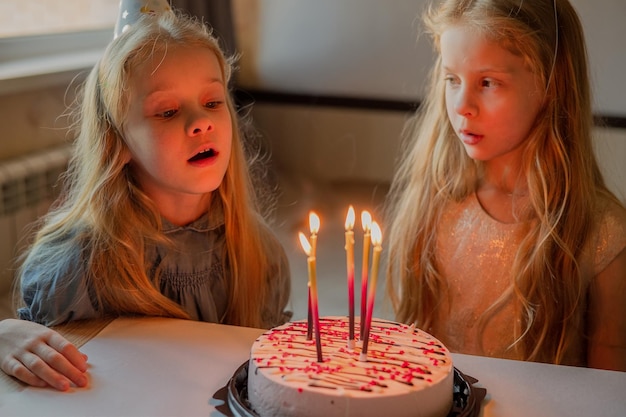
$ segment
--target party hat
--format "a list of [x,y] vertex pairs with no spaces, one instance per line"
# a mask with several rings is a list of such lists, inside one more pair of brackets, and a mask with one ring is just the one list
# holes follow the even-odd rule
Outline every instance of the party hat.
[[124,32],[144,14],[158,15],[162,13],[171,13],[172,11],[167,0],[120,0],[119,13],[114,32],[114,38],[116,38]]

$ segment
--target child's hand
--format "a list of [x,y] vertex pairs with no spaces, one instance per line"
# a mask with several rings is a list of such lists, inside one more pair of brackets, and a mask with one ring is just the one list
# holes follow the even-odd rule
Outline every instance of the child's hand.
[[0,321],[0,368],[6,373],[30,385],[40,387],[51,386],[61,391],[68,390],[72,383],[79,387],[87,386],[88,381],[85,373],[87,369],[87,356],[83,354],[72,344],[55,331],[39,324],[23,320],[11,319]]

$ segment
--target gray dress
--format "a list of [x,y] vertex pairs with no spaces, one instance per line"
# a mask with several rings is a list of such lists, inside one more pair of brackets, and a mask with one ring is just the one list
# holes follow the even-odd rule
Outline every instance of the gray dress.
[[[225,253],[225,235],[223,219],[211,219],[204,216],[188,225],[180,227],[163,220],[163,230],[174,245],[146,247],[146,269],[148,276],[155,279],[158,270],[160,292],[183,307],[191,319],[209,322],[224,323],[228,299],[229,272],[223,258]],[[22,277],[21,289],[25,306],[17,310],[19,318],[36,322],[49,326],[61,324],[69,321],[99,317],[91,298],[85,281],[84,264],[79,250],[65,254],[66,266],[53,273],[45,270],[45,265],[29,265]],[[267,328],[285,322],[290,316],[284,311],[289,297],[289,269],[286,255],[278,243],[281,251],[276,252],[276,276],[270,277],[273,297],[263,311],[263,322]]]

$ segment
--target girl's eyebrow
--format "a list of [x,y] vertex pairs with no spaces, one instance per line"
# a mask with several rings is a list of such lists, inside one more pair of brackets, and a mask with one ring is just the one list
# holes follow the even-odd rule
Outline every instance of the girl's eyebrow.
[[[162,84],[158,84],[145,94],[144,97],[146,99],[154,95],[158,95],[160,93],[166,93],[170,91],[175,91],[177,90],[176,86],[172,85],[168,83],[164,83]],[[220,78],[216,77],[209,77],[204,84],[199,83],[198,85],[212,86],[218,84],[222,89],[225,85],[224,81]]]
[[[474,72],[482,74],[483,73],[491,73],[510,74],[515,72],[517,68],[507,67],[499,67],[493,66],[495,67],[487,67],[478,69],[472,71]],[[447,72],[455,72],[454,70],[449,67],[444,65],[442,69]]]
[[481,73],[485,73],[487,72],[491,73],[510,74],[516,71],[516,69],[515,68],[507,67],[489,67],[491,68],[486,68],[478,70],[477,72]]

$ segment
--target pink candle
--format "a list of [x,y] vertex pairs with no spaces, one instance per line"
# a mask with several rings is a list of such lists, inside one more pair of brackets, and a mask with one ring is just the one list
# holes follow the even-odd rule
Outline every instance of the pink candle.
[[349,206],[345,224],[345,246],[346,254],[347,276],[347,281],[349,308],[349,326],[348,347],[353,350],[354,347],[355,331],[354,302],[354,233],[353,229],[355,221],[355,214],[353,206]]
[[363,345],[359,360],[362,361],[367,361],[367,352],[373,312],[376,291],[376,287],[378,272],[380,255],[382,251],[382,233],[377,223],[373,221],[372,226],[372,242],[374,246],[373,251],[371,275],[371,280],[369,288],[367,312],[363,340]]
[[[311,256],[316,257],[317,237],[317,233],[319,232],[320,224],[320,219],[312,210],[309,214],[309,222],[311,250]],[[311,291],[309,286],[308,293],[308,303],[307,326],[307,340],[311,340],[313,331],[313,323],[312,325],[313,317],[311,303]]]
[[303,249],[307,255],[307,260],[309,283],[312,317],[314,325],[315,337],[316,342],[317,360],[319,362],[323,362],[321,343],[321,332],[319,316],[317,292],[316,275],[316,258],[311,255],[311,247],[304,234],[300,233],[299,235],[301,244]]
[[361,222],[364,233],[363,246],[362,271],[361,274],[361,303],[360,326],[360,340],[363,340],[367,309],[366,304],[368,281],[369,258],[371,239],[371,214],[367,211],[362,211],[361,216]]

